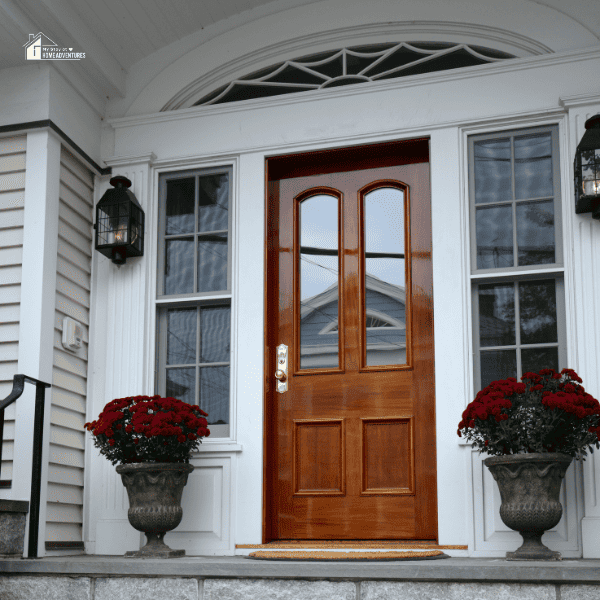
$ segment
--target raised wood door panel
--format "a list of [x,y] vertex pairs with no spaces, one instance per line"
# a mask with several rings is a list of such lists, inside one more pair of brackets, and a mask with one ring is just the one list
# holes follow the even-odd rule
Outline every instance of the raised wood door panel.
[[[270,539],[436,539],[437,533],[434,396],[430,202],[428,162],[287,178],[272,182],[269,189],[267,259],[267,380],[269,485]],[[302,202],[320,194],[337,200],[338,254],[332,256],[339,266],[337,324],[323,306],[331,307],[335,283],[321,294],[330,302],[319,306],[325,324],[318,334],[332,334],[324,367],[314,360],[314,346],[301,346],[303,312],[300,285],[300,255],[307,247],[301,240],[299,219]],[[405,289],[403,323],[364,302],[369,293],[385,299],[385,285],[376,277],[366,276],[365,251],[370,251],[364,233],[363,199],[370,191],[383,188],[400,190],[404,196]],[[372,347],[386,347],[388,335],[405,327],[405,352],[381,354],[370,366],[366,357],[367,335],[383,331]],[[289,346],[288,391],[281,394],[274,391],[275,348],[279,343]],[[337,360],[331,356],[336,342],[339,350]],[[385,364],[392,355],[399,364]],[[385,331],[367,325],[390,327]]]

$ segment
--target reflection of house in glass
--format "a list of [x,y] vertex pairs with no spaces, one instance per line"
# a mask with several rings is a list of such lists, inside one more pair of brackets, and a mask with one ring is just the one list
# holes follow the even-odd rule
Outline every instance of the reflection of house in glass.
[[512,323],[497,317],[494,312],[494,308],[496,299],[495,295],[487,294],[481,294],[479,297],[479,313],[480,347],[490,346],[509,345],[515,343],[514,314]]
[[[366,294],[367,366],[406,364],[406,331],[405,288],[385,282],[377,277],[367,274],[366,279]],[[324,291],[302,302],[301,317],[301,368],[337,368],[338,334],[337,300],[338,296],[337,283]]]

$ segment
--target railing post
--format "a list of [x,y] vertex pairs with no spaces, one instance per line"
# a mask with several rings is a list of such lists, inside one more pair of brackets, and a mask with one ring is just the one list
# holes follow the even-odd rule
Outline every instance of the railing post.
[[30,520],[28,550],[28,558],[37,558],[38,546],[41,481],[42,458],[43,442],[44,413],[45,405],[45,388],[51,385],[37,380],[34,380],[36,385],[36,393],[33,444],[32,476],[31,481],[30,508]]
[[13,389],[7,398],[0,402],[0,462],[3,437],[4,410],[22,395],[24,388],[24,381],[36,384],[36,393],[34,419],[32,467],[29,520],[28,558],[37,558],[38,544],[41,485],[44,417],[45,409],[45,389],[52,385],[18,373],[13,378]]

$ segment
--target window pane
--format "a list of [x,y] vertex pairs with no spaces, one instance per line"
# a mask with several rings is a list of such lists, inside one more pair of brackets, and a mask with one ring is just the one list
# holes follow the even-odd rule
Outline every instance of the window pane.
[[523,349],[521,353],[522,369],[523,373],[528,372],[537,372],[544,368],[551,368],[557,371],[559,370],[558,351],[558,347],[549,347],[551,348],[528,349]]
[[326,195],[318,195],[303,200],[300,205],[300,263],[299,267],[301,315],[300,328],[300,368],[337,368],[339,364],[339,355],[338,326],[328,331],[328,326],[338,320],[339,291],[338,286],[339,263],[338,240],[338,198]]
[[198,224],[198,231],[219,231],[228,229],[228,211],[229,189],[229,180],[228,173],[199,177],[199,201]]
[[168,180],[167,185],[166,208],[166,235],[174,234],[189,233],[194,233],[194,210],[195,188],[195,178],[191,178]]
[[481,387],[482,389],[488,385],[493,381],[510,377],[516,377],[516,350],[495,350],[491,351],[481,351]]
[[209,424],[229,424],[229,380],[230,366],[222,366],[220,367],[204,367],[200,368],[200,407],[209,414],[207,418]]
[[405,236],[404,213],[404,191],[394,188],[380,188],[366,194],[364,202],[365,228],[364,234],[365,246],[365,305],[366,313],[376,314],[380,323],[390,322],[396,326],[366,328],[366,366],[406,364],[406,311],[404,241]]
[[513,256],[512,206],[500,206],[502,207],[476,208],[477,267],[481,269],[493,268],[512,267],[514,262]]
[[519,284],[521,344],[550,343],[558,342],[557,323],[556,289],[554,280],[542,280],[544,281],[523,282]]
[[475,142],[474,147],[474,157],[475,163],[474,167],[475,183],[475,203],[480,204],[512,200],[511,169],[511,149],[510,138]]
[[228,362],[230,359],[230,307],[201,308],[201,352],[200,363],[215,362]]
[[516,205],[516,211],[518,254],[518,265],[531,265],[555,262],[554,210],[553,201],[520,203]]
[[197,308],[189,309],[169,309],[167,313],[167,364],[196,364],[196,340]]
[[514,142],[515,160],[515,195],[516,199],[547,197],[553,195],[552,162],[551,133],[546,133],[539,135],[529,135],[515,138]]
[[183,239],[169,240],[165,242],[165,294],[180,294],[193,292],[194,246],[193,238],[187,238]]
[[480,346],[497,346],[512,345],[516,344],[515,323],[514,284],[490,285],[479,285],[479,312]]
[[228,253],[227,234],[220,235],[200,236],[198,240],[198,291],[202,292],[227,290],[227,257]]
[[166,396],[175,398],[190,404],[196,404],[195,383],[195,368],[171,368],[166,370]]

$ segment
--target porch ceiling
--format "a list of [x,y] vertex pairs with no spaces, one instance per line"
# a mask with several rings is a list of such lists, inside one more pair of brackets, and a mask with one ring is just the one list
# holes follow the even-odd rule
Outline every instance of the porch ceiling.
[[[255,19],[295,7],[312,3],[317,0],[164,0],[0,0],[0,69],[26,66],[23,45],[28,39],[28,35],[42,32],[61,47],[73,47],[74,51],[86,52],[85,61],[53,64],[66,75],[72,74],[83,78],[103,95],[113,99],[125,96],[127,75],[131,70],[132,66],[168,46],[179,44],[180,54],[190,50],[207,38],[200,33],[209,28],[223,32]],[[556,11],[557,17],[567,17],[590,33],[600,42],[600,2],[593,0],[518,0],[523,6],[542,5]],[[436,21],[437,11],[432,9],[431,19]],[[459,3],[468,4],[474,0],[458,0]],[[504,0],[489,0],[503,5]],[[430,6],[435,7],[437,2],[432,1]]]

